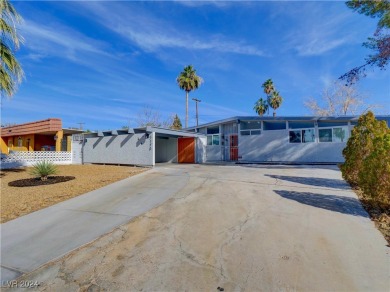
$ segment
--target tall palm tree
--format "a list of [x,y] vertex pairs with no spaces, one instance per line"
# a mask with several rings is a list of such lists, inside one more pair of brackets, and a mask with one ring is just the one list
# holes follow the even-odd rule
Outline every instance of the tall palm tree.
[[14,54],[17,49],[19,49],[21,39],[16,30],[16,24],[21,22],[22,19],[13,6],[8,0],[0,0],[0,12],[1,16],[0,21],[0,35],[1,33],[0,42],[0,84],[1,98],[5,95],[11,97],[16,92],[17,86],[22,80],[24,74],[22,69]]
[[265,81],[262,85],[263,88],[265,93],[268,95],[272,93],[275,89],[272,79],[269,79]]
[[272,91],[272,92],[268,97],[267,101],[270,107],[273,108],[273,115],[275,118],[276,114],[276,109],[279,108],[282,103],[283,99],[280,95],[278,91]]
[[189,94],[192,90],[196,90],[203,82],[203,79],[199,76],[197,76],[196,71],[191,64],[184,68],[184,69],[177,78],[176,80],[179,87],[181,89],[186,91],[186,113],[185,126],[187,129],[188,125],[188,98]]
[[259,116],[263,116],[267,111],[269,107],[268,102],[262,99],[264,98],[260,98],[255,104],[254,108],[253,108],[255,111]]

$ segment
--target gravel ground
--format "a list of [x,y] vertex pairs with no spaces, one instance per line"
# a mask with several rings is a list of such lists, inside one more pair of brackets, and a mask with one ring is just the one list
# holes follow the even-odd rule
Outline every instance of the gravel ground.
[[1,184],[1,223],[3,223],[16,218],[63,201],[102,187],[111,183],[118,181],[145,171],[148,168],[122,166],[100,165],[58,165],[58,175],[65,176],[74,176],[77,178],[67,182],[50,185],[27,187],[20,188],[8,186],[9,182],[20,179],[31,178],[29,172],[29,168],[12,170],[0,170]]

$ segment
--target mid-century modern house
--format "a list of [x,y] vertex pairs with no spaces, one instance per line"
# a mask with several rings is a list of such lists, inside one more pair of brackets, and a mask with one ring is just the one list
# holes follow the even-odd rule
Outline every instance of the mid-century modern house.
[[[217,121],[178,131],[173,130],[150,127],[108,131],[86,134],[81,139],[73,139],[73,161],[81,163],[129,164],[134,165],[147,165],[151,166],[163,162],[186,163],[199,163],[223,161],[250,162],[312,163],[334,163],[343,162],[342,151],[358,118],[345,116],[341,117],[274,117],[242,116]],[[377,119],[386,121],[390,125],[390,116],[376,116]]]
[[[234,117],[186,129],[207,136],[206,155],[206,161],[230,161],[253,162],[288,162],[311,163],[336,163],[345,161],[341,153],[345,147],[353,126],[357,124],[358,117],[347,116],[337,117],[310,117],[306,116],[296,117],[275,117],[244,116],[240,117]],[[377,116],[377,120],[384,120],[390,125],[390,116]]]
[[72,129],[66,129],[62,128],[62,123],[61,119],[55,118],[50,118],[48,119],[0,128],[0,133],[1,137],[0,141],[1,145],[1,153],[7,154],[11,151],[71,151],[71,137],[73,134],[82,133],[82,130]]

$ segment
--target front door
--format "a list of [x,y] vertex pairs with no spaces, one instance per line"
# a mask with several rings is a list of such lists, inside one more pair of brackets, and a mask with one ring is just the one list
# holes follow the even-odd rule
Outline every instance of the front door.
[[238,136],[237,134],[234,134],[230,135],[230,160],[233,161],[237,161],[238,159]]

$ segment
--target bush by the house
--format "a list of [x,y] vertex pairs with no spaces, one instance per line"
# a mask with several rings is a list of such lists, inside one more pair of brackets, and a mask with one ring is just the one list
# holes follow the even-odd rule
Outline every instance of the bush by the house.
[[56,167],[53,163],[45,161],[41,161],[33,165],[33,167],[30,172],[30,174],[40,178],[42,181],[47,180],[48,176],[51,175],[56,174],[58,171]]
[[354,186],[358,186],[359,174],[363,168],[363,161],[368,157],[369,157],[374,150],[374,143],[375,139],[381,139],[390,131],[385,121],[380,121],[376,120],[374,114],[370,112],[359,117],[358,123],[352,130],[351,136],[348,140],[346,148],[343,151],[343,155],[345,159],[345,163],[341,167],[343,178],[345,179]]
[[381,137],[377,137],[373,142],[374,148],[372,152],[362,163],[362,169],[359,173],[358,178],[358,185],[366,195],[386,204],[386,205],[390,204],[390,132]]

